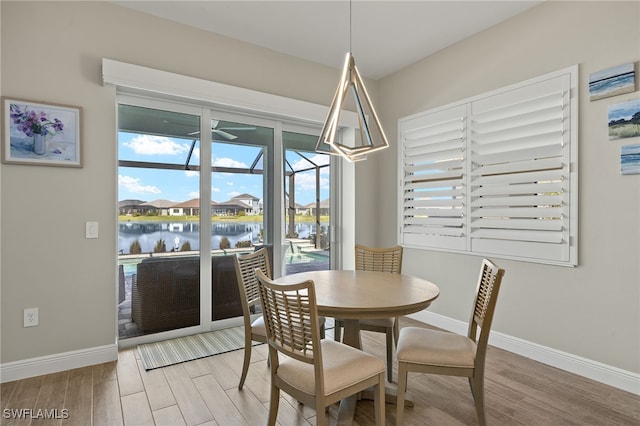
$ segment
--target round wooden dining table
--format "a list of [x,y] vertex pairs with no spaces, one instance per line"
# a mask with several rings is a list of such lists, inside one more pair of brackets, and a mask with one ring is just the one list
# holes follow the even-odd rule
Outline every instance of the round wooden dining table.
[[[273,281],[282,284],[293,284],[312,279],[314,283],[318,315],[342,319],[344,323],[343,343],[362,349],[359,324],[359,319],[371,319],[402,316],[420,311],[428,307],[439,295],[439,288],[430,281],[407,275],[384,272],[335,270],[324,270],[299,273],[278,278]],[[355,410],[356,398],[350,398],[341,404],[338,424],[350,424]],[[387,388],[387,402],[395,403],[395,389]],[[410,397],[407,402],[411,403]]]
[[298,283],[307,280],[314,280],[318,311],[319,315],[343,319],[345,329],[343,342],[357,348],[362,349],[359,330],[358,320],[401,316],[420,311],[428,307],[439,295],[439,288],[434,284],[426,280],[407,275],[384,272],[333,270],[323,270],[319,271],[311,271],[289,275],[273,280],[277,283],[284,284]]

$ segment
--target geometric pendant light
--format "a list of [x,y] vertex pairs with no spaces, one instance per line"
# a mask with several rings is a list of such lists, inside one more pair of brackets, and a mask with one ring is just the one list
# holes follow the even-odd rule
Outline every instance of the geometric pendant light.
[[[351,162],[365,159],[368,153],[374,152],[389,147],[388,141],[356,65],[351,50],[346,56],[342,74],[325,122],[316,146],[316,151],[321,151],[322,144],[329,145],[330,153],[340,155]],[[359,132],[339,131],[339,121],[341,112],[349,95],[353,97],[359,124]]]

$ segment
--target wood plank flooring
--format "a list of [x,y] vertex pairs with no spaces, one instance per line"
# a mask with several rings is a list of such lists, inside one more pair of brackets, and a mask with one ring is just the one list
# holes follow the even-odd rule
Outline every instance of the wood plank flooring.
[[[252,363],[243,391],[237,389],[243,354],[241,350],[150,371],[144,371],[135,348],[120,351],[119,361],[6,383],[0,386],[1,425],[92,425],[96,426],[139,425],[265,425],[268,417],[269,394],[269,372],[266,361],[267,347],[261,344],[252,350]],[[485,382],[487,420],[490,425],[553,425],[640,426],[640,397],[490,346],[488,353]],[[467,380],[463,378],[409,374],[409,390],[415,399],[415,406],[405,410],[405,425],[477,425],[477,420]],[[315,425],[315,411],[298,403],[283,392],[277,421],[281,425]],[[384,334],[364,332],[362,337],[364,349],[385,360]],[[354,425],[374,425],[373,401],[358,401]],[[395,406],[386,404],[386,424],[395,424]],[[331,425],[336,423],[337,406],[332,406],[325,414]],[[412,320],[402,318],[401,325],[422,325]],[[20,410],[27,418],[11,417],[12,410]],[[393,380],[397,380],[396,365]]]

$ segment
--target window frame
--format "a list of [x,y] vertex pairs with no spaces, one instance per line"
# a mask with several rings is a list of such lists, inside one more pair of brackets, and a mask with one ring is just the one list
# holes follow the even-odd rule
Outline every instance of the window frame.
[[578,263],[578,65],[566,68],[453,103],[398,119],[398,169],[400,185],[398,196],[398,242],[405,247],[485,256],[572,267]]

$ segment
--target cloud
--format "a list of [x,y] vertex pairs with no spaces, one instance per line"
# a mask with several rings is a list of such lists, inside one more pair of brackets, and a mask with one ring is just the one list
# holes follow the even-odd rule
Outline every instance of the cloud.
[[[316,186],[316,179],[315,174],[311,173],[297,173],[295,179],[295,186],[297,190],[315,190]],[[321,175],[320,182],[320,188],[328,188],[329,184],[329,179]]]
[[188,195],[192,198],[198,198],[200,197],[200,193],[196,191],[192,192],[191,191]]
[[187,170],[189,171],[185,171],[185,176],[190,177],[197,177],[199,176],[199,172],[197,171]]
[[291,168],[295,170],[305,169],[313,166],[314,164],[320,166],[329,164],[330,160],[330,155],[322,154],[315,154],[315,155],[308,157],[312,164],[305,159],[301,159],[292,163]]
[[148,135],[139,135],[128,142],[124,142],[123,146],[130,148],[138,155],[178,155],[188,153],[190,147],[185,144],[179,144],[167,137]]
[[234,191],[232,191],[227,194],[230,199],[238,195],[240,195],[240,192]]
[[129,176],[119,175],[118,178],[118,186],[130,192],[138,194],[158,194],[162,192],[158,187],[151,185],[145,185],[141,184],[140,179]]
[[224,157],[226,158],[218,158],[214,159],[213,164],[213,166],[223,167],[236,168],[248,168],[248,167],[245,163],[229,158]]

